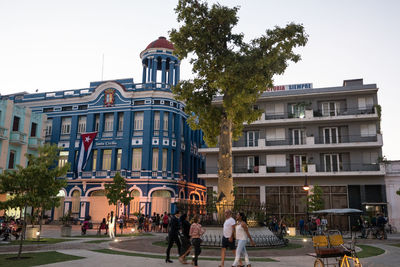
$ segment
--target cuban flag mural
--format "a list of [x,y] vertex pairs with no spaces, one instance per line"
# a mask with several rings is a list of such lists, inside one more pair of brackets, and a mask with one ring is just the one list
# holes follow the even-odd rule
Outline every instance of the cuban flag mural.
[[93,133],[89,133],[81,134],[80,150],[79,152],[77,168],[78,175],[84,169],[86,165],[91,152],[94,140],[96,138],[97,132],[91,132]]

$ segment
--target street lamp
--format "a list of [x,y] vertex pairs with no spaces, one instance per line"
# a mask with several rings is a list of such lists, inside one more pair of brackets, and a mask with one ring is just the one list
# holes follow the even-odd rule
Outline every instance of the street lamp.
[[303,186],[303,190],[305,190],[307,194],[306,197],[306,222],[308,226],[309,218],[309,206],[308,193],[310,189],[310,188],[307,181],[307,175],[305,175],[305,181]]
[[310,188],[307,181],[307,176],[305,176],[305,181],[303,187],[303,191],[304,189],[307,193],[308,192]]

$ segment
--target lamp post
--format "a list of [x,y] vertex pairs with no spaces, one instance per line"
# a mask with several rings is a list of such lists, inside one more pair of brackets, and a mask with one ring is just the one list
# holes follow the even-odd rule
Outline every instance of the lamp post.
[[309,219],[309,215],[308,211],[309,207],[308,202],[309,202],[308,197],[308,193],[310,189],[309,184],[308,186],[307,175],[305,175],[305,181],[303,186],[303,190],[305,190],[307,194],[306,197],[306,220],[308,224]]

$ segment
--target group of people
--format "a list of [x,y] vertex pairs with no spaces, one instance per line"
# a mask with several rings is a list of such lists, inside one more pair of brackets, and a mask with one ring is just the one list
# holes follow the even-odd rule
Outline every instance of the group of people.
[[168,227],[171,215],[170,213],[164,212],[164,214],[159,214],[154,212],[152,216],[146,216],[142,214],[137,220],[138,222],[138,231],[141,232],[163,232],[167,233],[168,231]]
[[316,216],[317,217],[312,217],[307,219],[307,221],[305,221],[302,217],[299,221],[299,225],[300,233],[302,235],[312,235],[312,233],[316,231],[321,232],[323,232],[327,230],[328,225],[328,221],[323,215],[322,217]]
[[20,219],[9,218],[7,219],[4,217],[0,217],[0,239],[1,237],[3,241],[7,241],[12,239],[11,238],[13,235],[17,241],[21,235],[22,229],[22,224],[20,220]]
[[[170,218],[168,226],[168,246],[166,252],[165,263],[172,263],[170,256],[170,251],[174,243],[176,243],[180,257],[179,256],[179,261],[183,264],[187,263],[186,258],[194,247],[194,257],[191,263],[196,267],[198,266],[198,257],[201,252],[201,236],[205,233],[205,229],[201,226],[199,214],[194,216],[192,225],[187,219],[187,214],[180,214],[178,210]],[[220,267],[224,266],[226,252],[226,248],[232,250],[235,257],[235,259],[232,266],[242,266],[241,256],[243,256],[247,267],[251,267],[251,266],[246,248],[247,240],[248,238],[252,246],[256,246],[249,232],[246,217],[244,213],[237,213],[234,220],[232,216],[232,211],[226,209],[225,214],[225,221],[223,227],[223,233],[221,253],[221,262]],[[235,240],[237,240],[237,249]]]
[[361,238],[366,238],[373,232],[373,228],[377,230],[375,231],[380,233],[376,236],[382,239],[387,239],[387,234],[385,228],[385,227],[388,222],[387,218],[385,217],[383,213],[378,213],[377,215],[370,218],[365,217],[361,216],[359,218],[357,221],[357,225],[361,234]]

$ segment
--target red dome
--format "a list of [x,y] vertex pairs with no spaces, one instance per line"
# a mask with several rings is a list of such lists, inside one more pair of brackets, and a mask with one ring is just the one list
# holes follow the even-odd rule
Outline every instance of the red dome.
[[156,40],[152,42],[147,46],[145,50],[152,48],[161,48],[174,50],[174,48],[173,44],[164,37],[161,36]]

